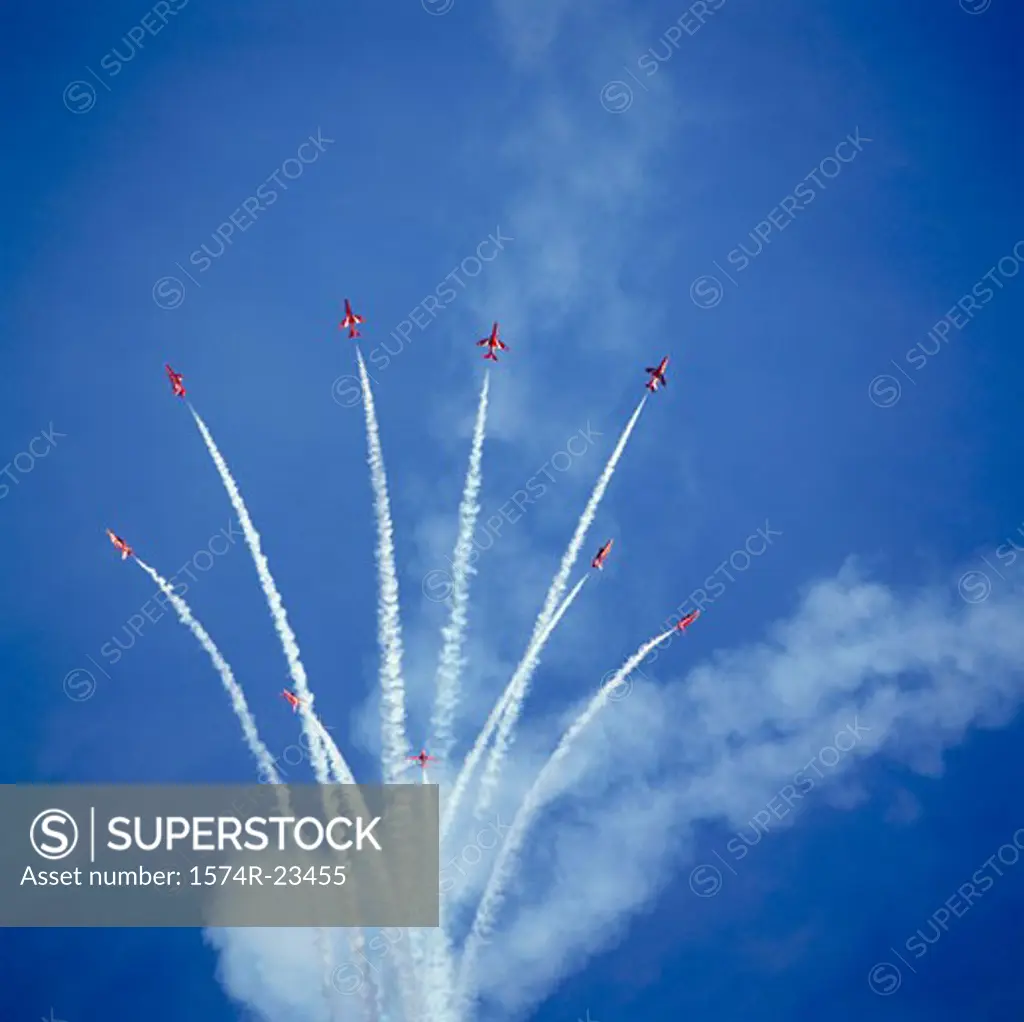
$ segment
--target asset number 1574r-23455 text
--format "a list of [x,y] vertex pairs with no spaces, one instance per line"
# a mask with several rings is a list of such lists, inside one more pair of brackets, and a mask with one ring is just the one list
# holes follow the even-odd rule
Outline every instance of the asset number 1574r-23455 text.
[[206,867],[202,875],[198,866],[190,867],[191,886],[222,886],[228,882],[254,885],[295,886],[306,884],[313,886],[342,886],[345,882],[345,866],[330,867],[326,866],[302,868],[296,865],[289,866],[279,865],[266,869],[256,865],[234,867],[222,865]]

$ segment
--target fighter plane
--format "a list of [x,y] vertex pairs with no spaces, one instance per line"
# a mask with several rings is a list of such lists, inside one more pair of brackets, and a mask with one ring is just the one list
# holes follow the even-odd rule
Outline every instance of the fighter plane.
[[592,561],[592,568],[602,570],[605,561],[613,545],[614,541],[610,539],[600,548]]
[[116,549],[120,551],[122,555],[122,560],[126,559],[133,554],[133,549],[121,538],[115,534],[110,529],[106,529],[107,534]]
[[349,329],[349,338],[353,338],[361,336],[356,326],[365,322],[365,318],[353,312],[349,300],[345,298],[345,314],[344,318],[339,324],[340,329]]
[[417,756],[412,756],[406,757],[410,760],[417,761],[424,773],[426,770],[426,765],[428,761],[436,761],[436,758],[429,755],[423,749]]
[[488,350],[483,357],[497,362],[498,359],[495,353],[495,349],[504,350],[508,350],[506,344],[498,338],[499,325],[496,321],[493,325],[491,335],[477,342],[477,346],[488,346]]
[[676,624],[675,628],[681,632],[683,632],[700,616],[700,610],[698,609],[686,615]]
[[301,702],[297,695],[286,689],[281,691],[281,696],[286,699],[291,706],[293,711],[297,713]]
[[667,380],[665,376],[665,371],[670,358],[666,355],[657,367],[646,367],[645,372],[651,374],[651,379],[645,384],[646,388],[655,393],[658,388],[659,383],[663,386],[667,386]]
[[175,372],[169,364],[165,364],[165,369],[173,389],[173,395],[184,398],[186,394],[186,390],[182,383],[183,378],[182,374]]

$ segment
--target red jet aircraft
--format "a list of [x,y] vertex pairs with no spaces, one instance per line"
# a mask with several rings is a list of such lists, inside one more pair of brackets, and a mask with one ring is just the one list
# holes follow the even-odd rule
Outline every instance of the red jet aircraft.
[[286,699],[292,708],[297,714],[301,702],[297,695],[286,689],[281,691],[281,696]]
[[115,534],[110,529],[106,529],[107,534],[116,549],[120,551],[122,555],[122,560],[126,559],[133,554],[133,549],[122,539]]
[[165,369],[173,389],[173,395],[183,398],[187,394],[182,382],[183,378],[182,374],[175,372],[169,364],[165,364]]
[[494,350],[508,350],[506,344],[498,338],[499,325],[496,321],[493,325],[491,335],[477,342],[477,346],[488,346],[488,350],[483,357],[497,362],[498,360]]
[[426,770],[426,765],[428,761],[436,761],[436,758],[429,755],[422,749],[419,755],[406,757],[410,760],[417,761],[424,773]]
[[353,338],[361,336],[356,326],[365,322],[364,317],[355,314],[352,310],[349,300],[345,298],[345,314],[344,318],[339,324],[339,329],[349,329],[349,338]]
[[645,384],[646,388],[653,392],[657,391],[659,382],[661,386],[667,386],[667,380],[665,376],[665,371],[670,358],[666,355],[657,367],[646,367],[645,372],[651,374],[651,379]]
[[675,628],[681,632],[683,632],[700,616],[700,610],[695,610],[684,617],[676,624]]
[[605,561],[609,553],[614,541],[610,539],[600,548],[592,561],[592,568],[602,570]]

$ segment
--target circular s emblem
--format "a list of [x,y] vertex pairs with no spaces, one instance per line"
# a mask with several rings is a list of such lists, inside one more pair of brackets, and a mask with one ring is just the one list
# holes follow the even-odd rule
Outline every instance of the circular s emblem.
[[60,809],[47,809],[37,815],[30,826],[30,841],[33,848],[39,856],[50,861],[64,859],[73,852],[78,842],[79,834],[77,824],[70,814]]

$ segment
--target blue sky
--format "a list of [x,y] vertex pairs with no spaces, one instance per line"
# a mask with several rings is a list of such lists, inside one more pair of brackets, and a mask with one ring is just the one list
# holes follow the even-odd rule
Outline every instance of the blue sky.
[[[277,696],[289,675],[242,540],[198,570],[234,519],[188,411],[170,396],[162,364],[178,368],[234,473],[262,536],[323,715],[360,779],[377,779],[375,542],[362,411],[344,399],[354,351],[336,326],[345,296],[361,311],[396,524],[412,745],[424,745],[443,608],[424,588],[447,565],[483,364],[473,344],[498,319],[510,349],[493,370],[461,750],[513,671],[578,514],[642,389],[642,368],[669,353],[669,387],[649,400],[583,551],[615,537],[607,571],[590,582],[547,648],[529,701],[504,812],[558,737],[568,711],[736,556],[696,627],[657,657],[586,741],[578,782],[544,819],[482,978],[483,1016],[616,1021],[629,1017],[894,1019],[1004,1019],[1024,1004],[1018,949],[1024,862],[1006,871],[915,960],[906,943],[1018,831],[1023,637],[1024,500],[1021,385],[1013,338],[1024,302],[1018,8],[1007,0],[747,4],[529,0],[278,5],[170,3],[9,13],[4,17],[5,110],[2,411],[3,661],[7,700],[0,777],[2,782],[247,782],[254,771],[208,659],[173,617],[146,622],[114,663],[113,645],[153,593],[145,575],[117,559],[102,533],[109,525],[167,577],[193,563],[188,600],[237,672],[269,747],[286,762],[301,759],[297,722]],[[220,983],[221,954],[194,931],[36,931],[1,936],[3,1017],[230,1019],[263,1010],[249,973],[275,951],[239,946],[234,977]],[[779,821],[780,792],[855,719],[868,729]],[[564,449],[574,454],[521,516],[501,515],[513,495]],[[223,245],[211,236],[276,174],[286,182]],[[741,861],[728,848],[761,812],[772,820]],[[447,278],[457,296],[431,308]]]

